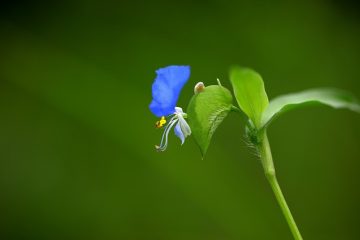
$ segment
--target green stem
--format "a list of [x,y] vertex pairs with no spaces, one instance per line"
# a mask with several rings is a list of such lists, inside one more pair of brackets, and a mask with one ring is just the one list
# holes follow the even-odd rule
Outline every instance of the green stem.
[[269,182],[277,200],[280,206],[284,216],[293,235],[294,239],[299,240],[303,239],[301,235],[293,217],[282,192],[277,180],[270,147],[266,132],[265,130],[263,133],[261,142],[259,146],[260,155],[262,164],[267,178]]

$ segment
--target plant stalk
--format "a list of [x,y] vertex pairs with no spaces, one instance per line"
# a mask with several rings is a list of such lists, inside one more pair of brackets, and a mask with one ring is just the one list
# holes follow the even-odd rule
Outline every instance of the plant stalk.
[[277,180],[274,166],[271,151],[269,142],[267,136],[266,129],[263,133],[261,142],[259,146],[258,146],[260,154],[261,161],[265,172],[266,178],[267,178],[274,193],[278,203],[281,209],[291,231],[295,240],[303,240],[295,221],[287,204],[283,194]]

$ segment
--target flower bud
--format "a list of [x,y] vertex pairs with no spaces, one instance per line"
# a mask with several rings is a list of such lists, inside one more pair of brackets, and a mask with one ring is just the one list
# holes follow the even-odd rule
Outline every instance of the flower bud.
[[203,82],[199,82],[195,85],[194,89],[194,93],[196,94],[202,92],[204,90],[205,86]]

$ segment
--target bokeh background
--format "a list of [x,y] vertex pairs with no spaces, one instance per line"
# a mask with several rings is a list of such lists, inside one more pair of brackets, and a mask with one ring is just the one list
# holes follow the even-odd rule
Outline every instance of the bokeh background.
[[[218,129],[204,161],[192,138],[181,147],[179,140],[171,136],[168,151],[158,154],[154,149],[163,132],[154,128],[155,118],[148,109],[151,98],[151,85],[157,68],[173,64],[189,64],[192,68],[192,75],[181,96],[179,104],[185,108],[192,94],[194,83],[201,81],[208,85],[215,84],[218,77],[229,89],[228,70],[230,65],[237,64],[253,68],[263,75],[269,97],[313,87],[329,86],[350,90],[360,98],[360,29],[359,4],[349,1],[225,1],[221,0],[147,1],[110,1],[75,0],[71,1],[2,1],[0,5],[0,239],[142,239],[173,240],[292,239],[291,234],[263,174],[260,162],[244,141],[244,117],[235,114],[228,117]],[[269,133],[279,181],[301,231],[305,239],[360,239],[360,209],[360,116],[349,111],[318,107],[288,113],[274,122]]]

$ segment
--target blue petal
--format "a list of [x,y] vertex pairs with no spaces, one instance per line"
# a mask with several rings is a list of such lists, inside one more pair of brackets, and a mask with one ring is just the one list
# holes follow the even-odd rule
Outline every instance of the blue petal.
[[157,76],[152,86],[152,95],[153,99],[149,107],[152,113],[158,117],[165,116],[169,115],[173,113],[179,97],[181,91],[183,87],[188,80],[190,76],[190,66],[170,66],[156,70]]
[[180,138],[182,145],[185,141],[185,137],[182,131],[181,130],[180,124],[178,122],[174,129],[174,131],[176,135],[176,136]]

